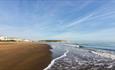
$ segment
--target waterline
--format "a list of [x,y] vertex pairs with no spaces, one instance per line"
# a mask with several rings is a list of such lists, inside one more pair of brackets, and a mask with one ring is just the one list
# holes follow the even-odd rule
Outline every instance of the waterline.
[[52,65],[54,65],[55,61],[62,58],[66,57],[69,52],[69,50],[66,50],[66,51],[63,55],[52,60],[50,64],[49,63],[48,67],[47,67],[43,70],[49,70],[47,69],[51,68]]

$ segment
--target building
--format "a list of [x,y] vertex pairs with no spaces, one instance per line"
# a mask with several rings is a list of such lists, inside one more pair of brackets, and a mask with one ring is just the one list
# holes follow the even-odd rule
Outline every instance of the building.
[[14,41],[19,42],[23,41],[26,42],[30,42],[30,40],[17,38],[16,37],[12,37],[4,36],[0,36],[0,40],[3,41]]
[[7,36],[0,36],[0,40],[7,40],[8,39]]

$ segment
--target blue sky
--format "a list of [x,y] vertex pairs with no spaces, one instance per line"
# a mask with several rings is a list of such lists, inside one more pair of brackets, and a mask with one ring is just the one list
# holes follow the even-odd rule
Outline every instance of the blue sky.
[[26,38],[35,40],[44,39],[58,39],[71,40],[75,40],[79,41],[80,40],[99,41],[115,41],[115,1],[113,0],[0,0],[0,35],[15,36],[15,37]]

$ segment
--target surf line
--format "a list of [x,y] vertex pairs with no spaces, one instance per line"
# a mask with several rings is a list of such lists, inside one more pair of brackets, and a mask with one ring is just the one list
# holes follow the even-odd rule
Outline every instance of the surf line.
[[52,60],[50,64],[48,65],[49,66],[42,70],[49,70],[47,69],[51,68],[51,66],[53,66],[56,60],[60,59],[67,56],[67,53],[70,51],[66,49],[66,51],[63,55]]
[[91,51],[92,53],[103,57],[110,58],[113,60],[115,60],[115,55],[114,55],[110,53],[103,52],[99,52]]

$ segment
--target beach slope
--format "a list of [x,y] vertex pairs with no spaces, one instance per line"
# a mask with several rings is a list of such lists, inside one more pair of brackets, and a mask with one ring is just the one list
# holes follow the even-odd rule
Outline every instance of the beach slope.
[[42,70],[50,63],[51,59],[51,52],[48,50],[50,49],[49,46],[50,45],[44,44],[35,43],[29,42],[30,43],[26,42],[0,42],[0,70]]

